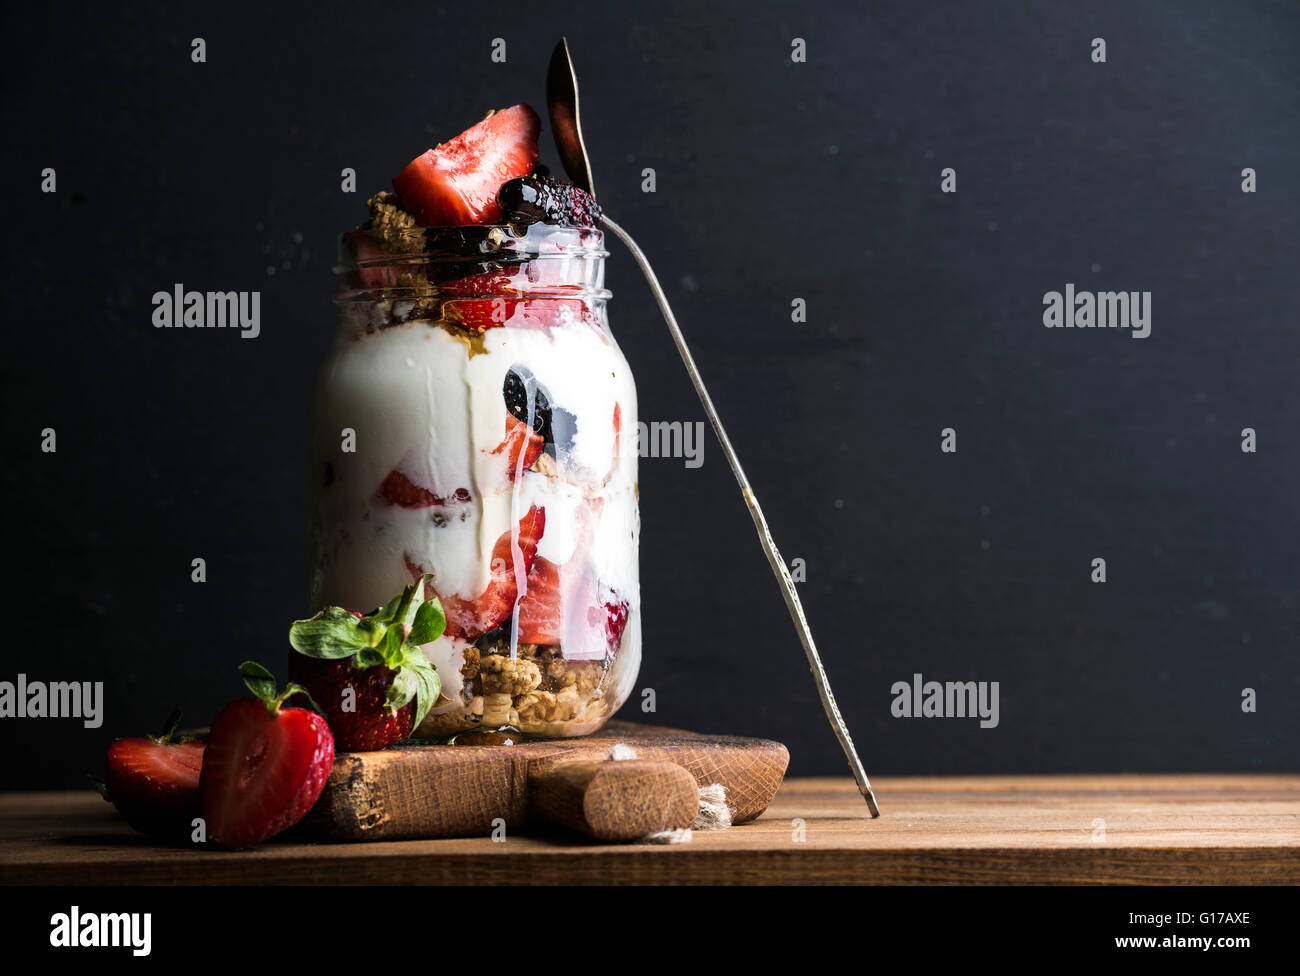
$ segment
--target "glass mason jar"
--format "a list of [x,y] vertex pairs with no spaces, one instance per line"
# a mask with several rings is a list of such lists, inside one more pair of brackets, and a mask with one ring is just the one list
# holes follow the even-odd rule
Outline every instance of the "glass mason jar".
[[311,401],[312,603],[369,611],[426,573],[447,615],[446,633],[423,649],[439,671],[444,694],[414,735],[441,738],[474,729],[513,729],[541,737],[577,736],[596,731],[629,697],[640,663],[636,397],[631,371],[607,325],[602,232],[537,223],[525,226],[359,230],[340,236],[338,335],[317,374]]

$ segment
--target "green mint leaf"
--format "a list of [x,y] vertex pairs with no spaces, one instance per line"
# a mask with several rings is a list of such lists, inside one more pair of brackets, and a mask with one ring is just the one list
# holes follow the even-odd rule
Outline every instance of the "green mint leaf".
[[275,684],[274,677],[268,669],[256,662],[246,661],[239,666],[239,672],[245,684],[254,696],[266,702],[271,702],[275,696]]
[[309,619],[296,621],[291,626],[289,632],[289,642],[295,650],[310,657],[322,659],[340,659],[350,656],[370,643],[370,636],[357,618],[347,611],[337,607],[330,607]]
[[440,602],[435,598],[422,603],[416,612],[410,633],[408,637],[408,642],[414,645],[420,645],[432,642],[437,639],[443,634],[446,624],[446,617]]

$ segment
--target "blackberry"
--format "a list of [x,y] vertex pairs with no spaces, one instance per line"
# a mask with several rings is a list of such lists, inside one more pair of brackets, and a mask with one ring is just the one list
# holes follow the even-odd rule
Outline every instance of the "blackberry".
[[509,223],[531,223],[539,221],[562,226],[597,226],[602,210],[592,196],[574,185],[548,176],[533,175],[509,180],[498,191],[498,202]]
[[503,396],[508,412],[522,423],[530,424],[534,433],[546,436],[550,425],[551,413],[548,397],[531,373],[518,365],[507,372],[503,385]]
[[522,423],[530,424],[532,431],[543,438],[545,451],[554,457],[557,450],[571,451],[576,430],[576,418],[571,412],[552,404],[548,395],[530,371],[519,364],[507,372],[503,385],[503,398],[509,413]]

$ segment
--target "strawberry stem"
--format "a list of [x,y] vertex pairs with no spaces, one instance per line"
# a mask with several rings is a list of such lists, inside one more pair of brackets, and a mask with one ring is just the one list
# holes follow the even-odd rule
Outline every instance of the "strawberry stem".
[[268,669],[254,661],[247,661],[240,665],[239,672],[249,690],[266,705],[268,712],[273,716],[278,714],[283,703],[289,698],[300,694],[304,696],[312,709],[321,714],[325,714],[304,686],[291,682],[277,695],[274,676]]
[[161,734],[157,736],[153,736],[147,737],[152,741],[158,744],[163,745],[169,744],[172,740],[179,726],[183,713],[181,708],[178,705],[173,711],[168,718]]

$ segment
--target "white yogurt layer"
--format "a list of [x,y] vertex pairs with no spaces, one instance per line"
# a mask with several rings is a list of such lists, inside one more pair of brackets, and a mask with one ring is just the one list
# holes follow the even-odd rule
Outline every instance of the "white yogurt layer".
[[[413,568],[432,573],[438,593],[473,600],[491,581],[491,553],[496,541],[534,505],[545,508],[545,525],[537,555],[562,566],[573,555],[584,513],[595,500],[600,512],[588,558],[596,577],[630,604],[625,650],[639,654],[638,519],[636,492],[636,395],[631,372],[616,343],[583,321],[572,321],[549,331],[502,327],[484,333],[480,352],[436,324],[418,320],[358,336],[343,329],[317,376],[312,403],[313,567],[312,600],[316,608],[334,604],[366,611],[385,602],[413,580]],[[511,482],[506,451],[493,454],[506,437],[508,412],[501,393],[508,369],[522,366],[533,374],[553,405],[571,413],[577,422],[572,447],[544,472],[530,469]],[[446,502],[432,507],[405,508],[381,502],[376,493],[393,469]],[[440,671],[447,696],[458,698],[461,642],[444,638],[425,649]],[[346,430],[355,431],[355,452],[342,451]],[[613,424],[617,404],[622,427],[616,439]],[[333,482],[325,484],[328,463]]]

